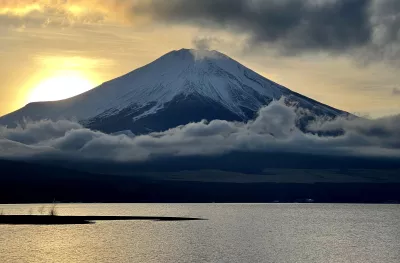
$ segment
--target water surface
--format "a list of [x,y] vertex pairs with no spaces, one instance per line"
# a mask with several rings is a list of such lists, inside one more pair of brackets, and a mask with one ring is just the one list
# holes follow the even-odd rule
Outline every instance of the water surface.
[[[400,263],[400,205],[290,204],[58,204],[58,214],[67,215],[174,216],[200,217],[209,219],[204,221],[168,222],[140,221],[100,222],[93,225],[59,226],[0,226],[0,262],[7,263],[34,262],[46,262],[70,263],[74,262],[97,263],[119,262],[123,263],[134,262],[294,262],[306,263],[315,262],[349,262],[356,263],[375,262]],[[0,205],[0,209],[9,214],[37,214],[42,205]]]

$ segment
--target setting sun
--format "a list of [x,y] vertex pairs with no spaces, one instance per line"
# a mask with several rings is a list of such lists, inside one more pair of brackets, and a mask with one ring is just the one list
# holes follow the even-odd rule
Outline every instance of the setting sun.
[[43,80],[34,88],[33,88],[27,102],[48,101],[52,101],[65,99],[79,94],[89,90],[93,88],[95,84],[78,72],[71,72],[69,73],[65,73],[53,76]]

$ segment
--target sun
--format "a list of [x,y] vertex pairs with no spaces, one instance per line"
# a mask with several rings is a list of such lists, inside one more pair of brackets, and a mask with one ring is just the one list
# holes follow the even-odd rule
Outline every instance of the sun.
[[33,88],[28,98],[28,102],[51,101],[62,100],[82,93],[94,88],[94,83],[84,76],[78,72],[70,72],[56,75],[43,80],[37,85]]

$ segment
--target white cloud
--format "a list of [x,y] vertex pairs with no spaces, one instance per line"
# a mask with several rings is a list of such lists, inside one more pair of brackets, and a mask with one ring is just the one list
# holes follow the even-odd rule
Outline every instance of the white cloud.
[[84,128],[79,124],[68,121],[52,121],[28,122],[14,129],[0,126],[0,153],[1,157],[84,158],[129,162],[141,162],[149,160],[157,156],[181,156],[218,155],[234,151],[255,152],[279,152],[312,153],[350,155],[400,156],[400,116],[379,119],[375,120],[355,119],[318,120],[310,125],[309,130],[315,132],[333,132],[342,131],[341,135],[331,136],[321,136],[314,134],[301,132],[295,125],[300,116],[302,111],[293,107],[288,107],[281,101],[275,101],[260,110],[259,115],[255,120],[246,123],[217,120],[209,122],[204,121],[181,126],[162,132],[136,136],[121,133],[112,135]]

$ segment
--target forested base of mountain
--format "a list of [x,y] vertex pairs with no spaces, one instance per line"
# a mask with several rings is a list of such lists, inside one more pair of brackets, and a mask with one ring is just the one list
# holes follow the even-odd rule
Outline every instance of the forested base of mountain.
[[378,182],[360,183],[311,183],[237,182],[210,182],[175,180],[163,180],[162,175],[149,177],[92,174],[60,168],[15,162],[2,162],[2,167],[8,167],[7,173],[3,172],[0,178],[0,203],[50,203],[55,200],[59,202],[81,202],[130,203],[141,202],[152,203],[206,203],[210,202],[235,203],[294,202],[347,203],[398,203],[400,199],[400,183],[382,183]]
[[[0,196],[0,203],[50,203],[55,200],[59,202],[106,203],[209,203],[213,202],[220,203],[261,203],[280,202],[284,203],[303,202],[334,203],[400,203],[399,184],[360,184],[356,183],[348,184],[276,184],[272,183],[252,184],[201,183],[193,183],[183,182],[175,183],[167,182],[135,184],[130,188],[114,184],[110,187],[103,184],[86,185],[79,182],[71,182],[63,185],[47,183],[39,186],[35,185],[18,184],[12,185],[3,190]],[[37,191],[30,189],[35,187]]]

